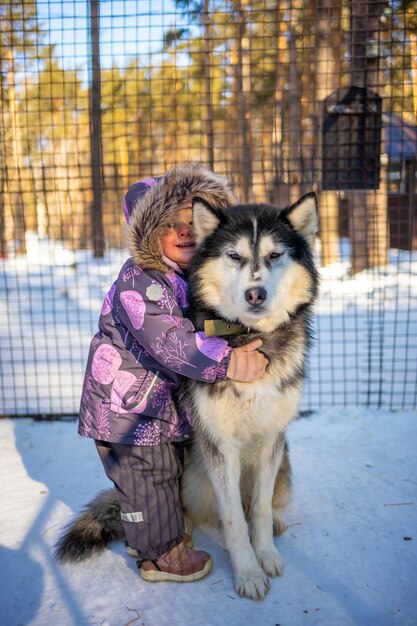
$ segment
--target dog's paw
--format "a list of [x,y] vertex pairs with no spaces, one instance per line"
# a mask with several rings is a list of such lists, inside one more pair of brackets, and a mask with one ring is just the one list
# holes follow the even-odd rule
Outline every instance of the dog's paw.
[[235,587],[236,591],[240,596],[255,600],[259,600],[263,599],[270,589],[269,581],[264,572],[261,568],[258,568],[254,571],[246,571],[239,574],[235,573]]
[[260,565],[264,571],[268,576],[275,577],[282,575],[284,569],[283,562],[280,555],[274,546],[266,550],[257,551],[256,554]]

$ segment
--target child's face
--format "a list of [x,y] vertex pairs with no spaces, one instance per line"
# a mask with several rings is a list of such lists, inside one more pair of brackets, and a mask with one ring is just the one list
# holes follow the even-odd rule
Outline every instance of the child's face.
[[162,250],[164,255],[183,269],[187,268],[193,256],[195,248],[195,239],[192,227],[192,207],[178,209],[175,214],[171,225],[166,234],[162,236],[161,241]]

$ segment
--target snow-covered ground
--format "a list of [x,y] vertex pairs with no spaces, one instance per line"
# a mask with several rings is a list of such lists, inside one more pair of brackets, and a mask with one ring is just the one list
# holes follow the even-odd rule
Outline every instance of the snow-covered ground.
[[195,544],[213,554],[214,568],[207,578],[192,584],[146,583],[139,577],[134,559],[126,555],[122,543],[113,543],[105,553],[81,565],[58,565],[53,558],[53,545],[63,527],[96,492],[108,485],[91,441],[77,437],[75,422],[37,423],[30,419],[0,420],[0,489],[3,497],[0,512],[0,593],[1,623],[7,626],[191,626],[305,626],[412,626],[417,623],[417,413],[345,408],[324,410],[307,418],[300,418],[289,427],[289,437],[294,479],[293,499],[284,516],[289,528],[276,542],[285,562],[283,578],[271,580],[271,589],[265,600],[257,602],[238,597],[234,590],[228,554],[213,536],[200,530],[194,534]]
[[[214,569],[207,578],[194,584],[145,583],[138,575],[135,560],[125,555],[123,545],[114,543],[106,553],[81,565],[58,566],[53,557],[53,545],[65,525],[97,491],[108,485],[92,443],[77,436],[75,421],[44,423],[27,418],[0,420],[0,486],[3,499],[0,509],[0,597],[1,623],[7,626],[170,626],[305,625],[411,626],[417,623],[417,460],[417,413],[411,410],[416,406],[417,348],[417,254],[390,250],[390,265],[349,277],[347,242],[342,242],[343,262],[322,270],[322,283],[315,324],[317,339],[311,358],[310,373],[303,409],[321,406],[321,410],[290,425],[289,436],[294,476],[294,499],[285,514],[290,529],[276,541],[286,564],[283,578],[271,581],[271,591],[262,603],[239,598],[234,591],[229,558],[216,537],[200,530],[195,533],[195,543],[213,554]],[[28,255],[0,261],[0,369],[0,414],[76,413],[88,344],[95,331],[101,302],[123,259],[123,252],[113,251],[99,262],[86,251],[71,252],[60,245],[28,235]],[[365,404],[383,405],[384,409],[347,408]],[[388,408],[404,409],[389,413]]]

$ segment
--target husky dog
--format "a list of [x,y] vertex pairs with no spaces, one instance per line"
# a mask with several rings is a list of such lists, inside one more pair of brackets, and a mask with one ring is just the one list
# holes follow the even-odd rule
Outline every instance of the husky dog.
[[195,198],[193,205],[193,218],[198,247],[190,269],[190,317],[197,329],[215,334],[238,333],[228,336],[229,345],[236,347],[260,337],[263,342],[261,349],[269,359],[266,372],[260,380],[250,383],[239,383],[227,379],[210,385],[187,379],[184,384],[184,395],[192,410],[195,442],[183,477],[182,494],[186,516],[196,525],[206,522],[221,525],[234,570],[235,588],[239,594],[251,598],[262,598],[269,589],[268,576],[280,576],[283,568],[281,558],[273,543],[273,526],[278,533],[284,528],[278,510],[289,496],[289,467],[285,443],[285,428],[296,415],[305,372],[305,359],[310,340],[311,306],[317,294],[318,279],[312,253],[317,224],[316,196],[309,194],[284,211],[268,205],[237,206],[222,212]]
[[[207,334],[227,336],[229,346],[238,347],[258,338],[262,339],[261,351],[270,359],[263,378],[251,383],[240,383],[228,379],[209,384],[189,379],[184,380],[181,398],[191,408],[195,438],[182,480],[182,497],[187,523],[193,526],[208,524],[221,527],[232,563],[236,590],[240,595],[255,599],[263,598],[269,589],[268,576],[279,576],[283,569],[282,560],[274,544],[273,533],[279,534],[285,527],[278,510],[287,503],[290,493],[290,469],[285,438],[286,426],[296,417],[305,373],[305,363],[311,337],[310,329],[311,311],[318,289],[318,277],[313,258],[313,247],[317,226],[316,194],[308,194],[287,209],[281,209],[265,204],[235,206],[227,209],[219,209],[196,197],[193,202],[193,220],[198,246],[189,271],[189,315],[196,329]],[[60,540],[56,554],[63,560],[79,560],[104,548],[108,541],[124,537],[115,492],[107,491],[97,497]]]

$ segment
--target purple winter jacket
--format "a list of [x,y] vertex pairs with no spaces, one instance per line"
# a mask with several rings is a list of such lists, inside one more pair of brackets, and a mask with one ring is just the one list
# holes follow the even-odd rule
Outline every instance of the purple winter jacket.
[[[197,164],[178,167],[159,179],[146,179],[146,194],[138,182],[132,201],[132,191],[126,195],[124,206],[129,223],[129,235],[133,257],[126,262],[104,300],[99,321],[99,330],[91,342],[83,387],[79,417],[79,435],[101,440],[132,445],[155,445],[167,441],[180,441],[191,437],[191,418],[189,412],[177,407],[175,399],[182,375],[209,383],[225,378],[230,357],[230,348],[225,340],[195,331],[191,321],[184,317],[187,305],[187,286],[185,280],[164,260],[159,247],[162,230],[178,205],[192,196],[198,195],[219,206],[229,206],[234,199],[226,181]],[[178,188],[182,189],[182,195],[178,196]],[[152,220],[145,219],[150,212]]]

